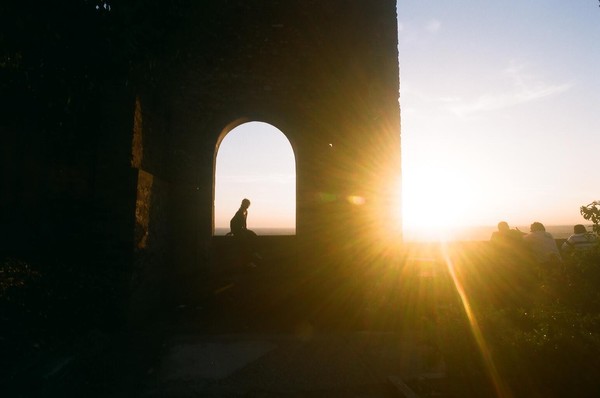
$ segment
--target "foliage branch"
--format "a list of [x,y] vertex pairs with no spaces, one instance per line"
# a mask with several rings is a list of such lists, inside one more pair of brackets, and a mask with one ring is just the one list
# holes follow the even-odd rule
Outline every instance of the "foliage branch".
[[581,215],[587,220],[592,221],[593,225],[593,231],[596,233],[600,233],[600,201],[593,201],[587,205],[581,206],[580,211]]

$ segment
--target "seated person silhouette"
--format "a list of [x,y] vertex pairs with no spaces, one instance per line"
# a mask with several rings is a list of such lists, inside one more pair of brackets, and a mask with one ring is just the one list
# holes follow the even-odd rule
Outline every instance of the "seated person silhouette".
[[524,233],[517,229],[510,229],[509,224],[504,221],[500,221],[497,225],[498,230],[492,233],[490,240],[493,248],[498,256],[499,259],[505,262],[511,262],[518,261],[521,256],[524,245],[523,238]]
[[529,248],[535,262],[541,271],[546,273],[551,272],[556,272],[562,265],[562,259],[558,247],[554,238],[550,233],[546,232],[544,225],[539,222],[533,222],[530,227],[531,232],[523,237],[523,239]]
[[251,260],[258,260],[262,257],[255,251],[257,235],[254,231],[247,229],[247,221],[248,209],[251,203],[248,199],[244,198],[241,203],[241,206],[230,221],[230,225],[231,233],[240,243],[244,260],[249,266],[257,266]]
[[585,226],[581,224],[574,225],[574,232],[563,244],[561,248],[563,252],[569,254],[575,252],[581,252],[586,251],[598,246],[599,242],[597,236],[591,233],[587,232]]
[[511,245],[517,242],[522,242],[523,233],[517,229],[510,229],[509,224],[504,221],[500,221],[497,225],[498,231],[493,232],[490,241],[495,244],[504,245]]

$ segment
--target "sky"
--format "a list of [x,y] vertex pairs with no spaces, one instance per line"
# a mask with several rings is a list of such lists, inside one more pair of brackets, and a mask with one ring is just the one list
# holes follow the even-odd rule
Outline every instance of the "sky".
[[[538,220],[546,225],[583,223],[578,208],[600,198],[600,178],[596,161],[600,142],[600,11],[599,0],[506,0],[502,1],[462,0],[398,0],[398,40],[401,114],[403,223],[405,231],[422,228],[439,230],[460,226],[494,226],[502,219],[513,225],[527,225]],[[278,227],[295,225],[295,173],[292,149],[284,135],[265,124],[240,126],[225,137],[218,154],[215,205],[215,226],[226,226],[243,197],[265,197],[250,208],[249,225]],[[281,150],[281,166],[260,164],[255,172],[240,167],[258,159],[266,159]],[[245,159],[249,146],[256,144],[266,155]],[[251,191],[259,177],[270,182],[259,192]],[[264,136],[241,134],[246,131],[264,131]],[[275,214],[274,220],[266,221],[267,214]],[[272,144],[268,143],[269,137],[276,137]]]
[[[600,176],[597,165],[600,135],[600,3],[596,0],[510,0],[500,1],[463,0],[445,1],[399,0],[398,5],[398,23],[403,174],[403,212],[405,229],[426,226],[441,228],[451,225],[494,225],[502,219],[513,225],[528,225],[535,220],[549,224],[572,224],[584,221],[579,212],[579,207],[600,198]],[[439,207],[439,212],[424,211]]]
[[248,212],[248,229],[265,228],[285,228],[295,230],[296,182],[295,157],[290,143],[282,132],[270,124],[259,122],[249,122],[236,127],[225,136],[219,147],[217,154],[215,184],[215,228],[226,228],[229,232],[229,222],[240,206],[242,199],[247,198],[252,202]]

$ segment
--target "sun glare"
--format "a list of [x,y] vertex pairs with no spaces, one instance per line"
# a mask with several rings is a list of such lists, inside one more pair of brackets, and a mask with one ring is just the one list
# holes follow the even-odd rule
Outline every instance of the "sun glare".
[[405,230],[414,231],[418,233],[427,233],[446,232],[452,228],[469,224],[469,210],[473,204],[473,193],[469,186],[468,182],[463,176],[454,174],[444,170],[429,168],[416,171],[405,170],[403,189],[403,223]]

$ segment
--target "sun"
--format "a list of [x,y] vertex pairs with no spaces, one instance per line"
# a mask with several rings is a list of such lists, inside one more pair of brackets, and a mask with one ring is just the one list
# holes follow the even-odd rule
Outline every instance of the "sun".
[[403,207],[402,206],[403,224],[405,229],[425,231],[430,230],[445,231],[457,227],[472,224],[470,213],[474,206],[475,195],[466,177],[447,170],[436,168],[422,168],[417,171],[410,173],[405,173],[402,191]]

